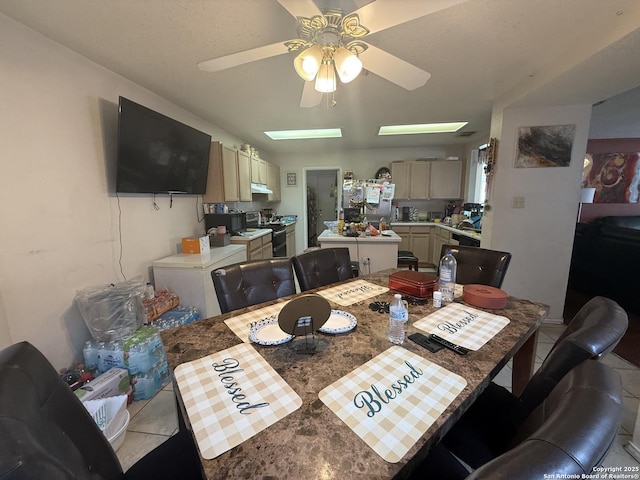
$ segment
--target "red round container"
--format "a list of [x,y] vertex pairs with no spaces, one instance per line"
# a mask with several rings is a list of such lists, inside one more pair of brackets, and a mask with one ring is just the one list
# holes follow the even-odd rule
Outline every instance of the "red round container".
[[474,284],[463,285],[463,301],[478,307],[492,309],[501,309],[505,307],[507,303],[507,293],[500,289],[486,285]]

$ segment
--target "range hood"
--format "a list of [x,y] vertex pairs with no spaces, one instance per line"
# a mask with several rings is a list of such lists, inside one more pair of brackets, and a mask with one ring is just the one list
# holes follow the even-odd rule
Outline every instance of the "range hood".
[[251,193],[254,194],[271,194],[274,192],[273,191],[269,189],[266,185],[255,183],[251,183]]

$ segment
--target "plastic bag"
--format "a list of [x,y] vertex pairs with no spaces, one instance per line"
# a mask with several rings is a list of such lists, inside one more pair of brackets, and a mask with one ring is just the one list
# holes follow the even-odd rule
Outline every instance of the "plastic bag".
[[77,292],[75,299],[76,304],[93,338],[99,341],[108,341],[126,338],[132,335],[147,319],[142,301],[146,287],[141,278],[139,277],[121,283],[98,287],[91,287]]

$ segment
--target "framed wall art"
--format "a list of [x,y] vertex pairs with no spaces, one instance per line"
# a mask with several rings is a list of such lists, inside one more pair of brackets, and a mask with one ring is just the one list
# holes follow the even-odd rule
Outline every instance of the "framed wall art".
[[295,172],[287,172],[286,175],[286,186],[297,186],[297,173]]
[[515,168],[569,167],[570,163],[576,125],[554,125],[546,126],[518,127],[517,150],[515,162]]

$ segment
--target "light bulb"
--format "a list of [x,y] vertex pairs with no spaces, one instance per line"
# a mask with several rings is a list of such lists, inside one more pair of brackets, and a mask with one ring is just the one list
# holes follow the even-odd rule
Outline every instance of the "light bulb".
[[317,75],[315,85],[315,89],[320,92],[327,93],[334,92],[336,89],[336,84],[335,69],[332,60],[326,57],[323,60]]
[[336,69],[342,83],[348,83],[357,77],[362,69],[362,63],[357,56],[345,48],[341,46],[334,52],[334,58]]
[[310,81],[315,78],[321,64],[323,56],[322,48],[318,45],[314,45],[300,53],[294,60],[294,67],[299,76],[306,81]]

